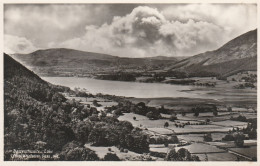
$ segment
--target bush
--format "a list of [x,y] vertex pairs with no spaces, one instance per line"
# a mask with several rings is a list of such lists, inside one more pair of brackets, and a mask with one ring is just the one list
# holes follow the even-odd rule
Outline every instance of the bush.
[[84,147],[84,146],[77,142],[74,141],[69,143],[64,146],[61,153],[60,154],[60,160],[75,161],[95,161],[99,160],[99,159],[95,152],[89,149]]
[[214,116],[217,116],[218,114],[217,110],[214,110],[213,113]]
[[116,154],[108,153],[104,156],[104,160],[107,161],[121,161],[119,158]]
[[177,116],[175,115],[171,115],[169,120],[173,122],[176,120],[177,120]]
[[224,141],[234,141],[234,138],[232,134],[228,134],[223,138],[221,139]]
[[206,133],[208,134],[204,135],[204,137],[203,137],[205,142],[209,142],[213,140],[212,139],[211,133]]
[[200,161],[198,156],[193,155],[193,157],[191,154],[187,149],[183,148],[179,149],[177,153],[175,149],[171,149],[167,154],[165,158],[166,161]]
[[245,136],[244,135],[240,133],[236,133],[234,137],[235,141],[234,139],[236,145],[239,147],[243,147],[244,143]]

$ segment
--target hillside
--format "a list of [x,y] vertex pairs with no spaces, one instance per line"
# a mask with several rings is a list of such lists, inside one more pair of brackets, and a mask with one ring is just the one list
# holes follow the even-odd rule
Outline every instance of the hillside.
[[71,131],[62,123],[63,119],[57,119],[57,113],[54,105],[67,100],[58,92],[63,92],[68,90],[68,88],[52,85],[44,81],[34,73],[17,62],[7,54],[4,54],[4,130],[5,160],[10,160],[10,150],[17,149],[34,149],[38,141],[46,143],[46,148],[55,150],[60,150],[62,145],[74,138],[70,136]]
[[94,53],[62,48],[58,48],[56,49],[39,50],[29,54],[17,54],[13,55],[14,58],[25,65],[33,69],[37,74],[44,75],[60,75],[68,73],[74,74],[105,72],[122,71],[120,70],[129,71],[144,70],[157,68],[166,67],[178,61],[180,58],[159,57],[149,58],[126,58],[114,56],[103,54]]
[[[4,161],[29,160],[48,160],[91,161],[100,160],[94,150],[84,147],[85,143],[101,146],[120,146],[139,153],[147,152],[149,148],[146,135],[140,129],[136,131],[130,122],[120,121],[113,117],[98,117],[97,110],[95,107],[87,107],[79,102],[74,100],[68,100],[59,92],[65,92],[77,97],[77,92],[72,91],[65,87],[52,85],[48,83],[6,54],[4,54]],[[37,156],[31,157],[31,152],[14,152],[14,149],[23,150],[38,150]],[[42,157],[45,149],[49,150],[47,158]],[[89,96],[85,92],[83,96]]]
[[257,70],[257,30],[253,30],[241,35],[230,41],[218,49],[213,51],[209,51],[201,54],[196,55],[178,62],[171,66],[170,69],[175,70],[182,70],[195,75],[194,72],[201,73],[206,72],[210,73],[214,73],[217,75],[226,76],[237,71],[246,70]]
[[156,71],[164,71],[175,70],[187,72],[191,76],[219,76],[224,77],[242,70],[256,70],[257,66],[257,30],[253,30],[241,35],[230,41],[218,49],[213,51],[210,51],[187,58],[181,57],[166,57],[162,56],[142,58],[132,58],[120,57],[104,54],[80,51],[71,49],[61,48],[48,49],[44,50],[39,50],[29,54],[16,54],[12,56],[17,60],[37,73],[42,76],[87,76],[94,73],[107,73],[123,71],[124,72],[135,72]]

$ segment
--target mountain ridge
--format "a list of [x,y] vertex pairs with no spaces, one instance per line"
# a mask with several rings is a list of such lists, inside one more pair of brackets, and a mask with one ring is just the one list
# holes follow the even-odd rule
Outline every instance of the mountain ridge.
[[[28,66],[32,67],[33,71],[40,75],[44,75],[59,76],[69,72],[68,76],[88,73],[117,72],[121,71],[126,72],[131,72],[162,71],[169,71],[180,70],[189,73],[193,76],[205,76],[209,74],[193,74],[196,73],[203,73],[207,72],[213,73],[214,76],[219,75],[224,76],[234,72],[236,70],[256,70],[257,48],[257,29],[245,33],[231,40],[215,50],[209,51],[186,58],[180,57],[169,57],[161,56],[141,58],[120,57],[106,54],[94,53],[65,48],[55,48],[42,50],[38,50],[29,54],[14,54],[13,57],[20,62]],[[228,62],[232,64],[232,66],[228,66]]]
[[232,73],[236,71],[245,70],[257,70],[257,29],[250,31],[239,36],[231,40],[219,48],[215,50],[195,55],[186,59],[180,61],[172,65],[168,70],[180,70],[184,71],[188,73],[194,73],[194,71],[199,72],[211,72],[217,75],[225,76],[230,75],[227,73]]

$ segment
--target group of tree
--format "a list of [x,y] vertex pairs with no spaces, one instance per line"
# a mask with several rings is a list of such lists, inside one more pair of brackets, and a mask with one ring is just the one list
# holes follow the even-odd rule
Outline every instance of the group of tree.
[[5,160],[11,160],[9,152],[15,149],[34,149],[41,141],[45,149],[49,149],[58,154],[61,160],[99,160],[91,150],[84,148],[84,143],[91,143],[97,146],[120,146],[139,153],[147,152],[149,149],[148,137],[139,129],[134,129],[131,123],[127,122],[121,122],[114,118],[103,116],[98,116],[96,108],[85,106],[78,101],[72,100],[67,100],[62,94],[63,92],[74,93],[68,88],[49,84],[17,62],[7,55],[4,55],[4,115],[4,140]]
[[200,113],[207,112],[213,112],[214,117],[215,116],[219,115],[218,114],[217,106],[213,104],[211,105],[198,105],[192,108],[191,110],[194,114],[194,116],[198,117]]
[[243,147],[244,142],[245,138],[245,135],[243,133],[239,132],[233,132],[235,133],[231,133],[227,134],[224,138],[221,139],[224,141],[234,141],[235,144],[239,147]]
[[167,154],[165,158],[166,161],[200,161],[199,157],[195,155],[191,155],[191,154],[187,149],[183,148],[179,149],[176,153],[176,150],[175,149],[171,149]]

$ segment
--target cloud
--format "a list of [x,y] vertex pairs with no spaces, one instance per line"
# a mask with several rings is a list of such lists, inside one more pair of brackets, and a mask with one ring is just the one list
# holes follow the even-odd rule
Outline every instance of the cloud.
[[25,38],[36,41],[35,45],[39,47],[46,47],[46,43],[53,42],[61,42],[76,36],[80,36],[84,34],[84,27],[89,24],[103,24],[106,17],[102,15],[98,16],[98,19],[92,16],[95,13],[101,13],[103,12],[108,13],[107,8],[101,5],[66,5],[62,4],[58,5],[43,5],[45,4],[32,5],[34,4],[24,5],[9,4],[4,6],[4,24],[5,34],[9,34],[17,36],[24,36]]
[[214,48],[225,40],[228,32],[222,27],[213,23],[205,21],[197,21],[189,18],[187,21],[181,22],[177,20],[170,20],[165,17],[162,12],[159,12],[158,9],[145,6],[140,6],[133,9],[131,13],[125,16],[119,17],[114,17],[113,21],[109,24],[104,24],[101,26],[86,26],[86,31],[85,36],[65,41],[57,46],[64,47],[74,48],[82,50],[105,53],[121,56],[141,57],[164,55],[169,56],[183,56],[192,55]]
[[5,7],[5,34],[9,34],[15,36],[23,36],[33,47],[50,48],[63,47],[81,50],[115,55],[125,57],[143,57],[163,55],[166,56],[190,56],[207,51],[216,49],[233,38],[248,31],[256,28],[256,5],[248,4],[178,4],[168,5],[146,4],[146,6],[114,4],[114,5],[89,5],[27,5],[21,6],[17,5]]
[[27,39],[23,37],[14,36],[5,34],[4,37],[4,52],[9,54],[20,53],[30,53],[38,49],[38,48],[35,47],[32,42]]
[[210,22],[216,25],[222,26],[226,32],[227,30],[231,38],[235,37],[243,33],[256,28],[257,20],[256,21],[257,16],[256,9],[257,8],[256,4],[187,4],[183,5],[177,5],[167,6],[162,9],[162,13],[167,19],[174,20],[178,20],[182,22],[185,22],[191,19],[197,21],[201,21]]

